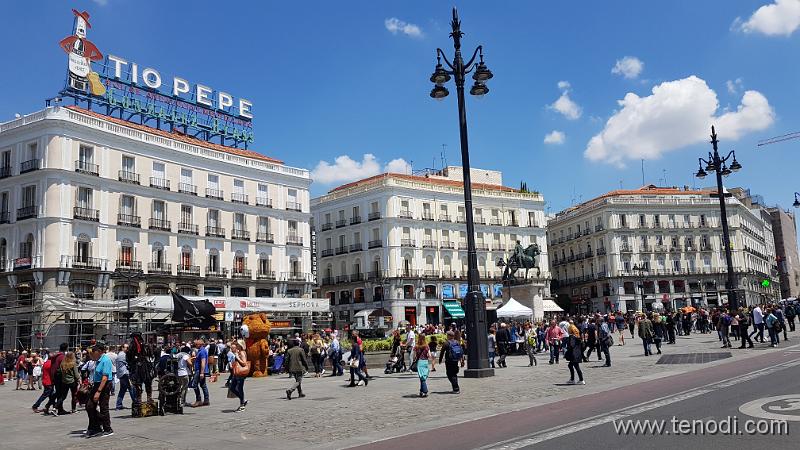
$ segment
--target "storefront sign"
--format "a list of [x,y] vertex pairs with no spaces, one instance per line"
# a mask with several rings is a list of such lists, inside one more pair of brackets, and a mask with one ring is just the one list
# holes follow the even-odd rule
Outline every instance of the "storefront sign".
[[468,291],[468,286],[465,284],[460,284],[459,287],[459,298],[463,299],[467,297],[466,296]]
[[452,284],[446,284],[442,285],[442,297],[445,299],[453,299],[455,298],[454,287]]
[[200,83],[190,83],[187,79],[177,76],[167,78],[154,68],[141,66],[137,63],[115,55],[104,56],[96,45],[87,39],[87,29],[91,28],[88,11],[80,12],[73,9],[74,19],[73,34],[61,40],[59,45],[68,55],[68,78],[61,96],[73,98],[75,103],[99,113],[146,125],[171,132],[177,130],[185,134],[221,144],[247,147],[254,139],[252,124],[252,102],[244,98],[238,98],[227,92],[215,89]]
[[493,296],[496,297],[502,297],[503,295],[502,291],[503,289],[503,285],[501,284],[494,284],[493,287]]
[[[188,300],[212,300],[217,311],[248,312],[262,311],[267,312],[287,312],[291,313],[308,312],[330,312],[330,303],[328,299],[320,299],[316,298],[310,299],[286,298],[258,297],[218,297],[210,299],[205,297],[187,296]],[[173,307],[172,297],[169,295],[142,296],[131,300],[131,307],[150,310],[156,310],[171,311]]]
[[270,323],[271,321],[272,328],[289,328],[293,326],[292,322],[288,321],[279,321],[271,320]]

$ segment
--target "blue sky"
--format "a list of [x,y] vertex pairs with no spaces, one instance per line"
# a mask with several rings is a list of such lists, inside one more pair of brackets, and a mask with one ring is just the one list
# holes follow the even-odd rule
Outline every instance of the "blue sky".
[[440,164],[443,143],[448,164],[460,164],[456,107],[454,95],[439,103],[428,98],[436,46],[452,54],[452,42],[448,39],[450,7],[457,5],[463,22],[465,49],[484,44],[487,65],[495,73],[486,98],[467,100],[472,166],[503,170],[505,183],[516,187],[522,179],[545,195],[551,212],[619,187],[632,188],[642,185],[640,158],[644,158],[646,183],[692,186],[697,157],[708,151],[708,125],[716,123],[723,150],[735,149],[744,169],[729,179],[729,185],[743,185],[788,208],[797,189],[797,141],[757,148],[760,139],[800,130],[799,88],[800,0],[708,1],[500,2],[454,1],[247,2],[232,7],[232,2],[78,1],[72,3],[28,1],[6,2],[2,30],[4,70],[0,74],[0,121],[42,108],[45,99],[56,94],[64,80],[66,58],[56,43],[71,32],[71,7],[91,12],[90,39],[102,50],[157,69],[165,76],[177,75],[252,100],[256,139],[253,148],[295,166],[317,169],[313,195],[350,179],[412,162],[415,170]]

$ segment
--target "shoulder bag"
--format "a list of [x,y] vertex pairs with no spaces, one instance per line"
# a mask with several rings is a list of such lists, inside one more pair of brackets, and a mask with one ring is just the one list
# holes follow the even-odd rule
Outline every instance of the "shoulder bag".
[[234,365],[234,375],[238,377],[246,377],[250,375],[251,367],[251,362],[247,361],[245,355],[245,362],[241,363],[238,359],[238,354],[236,360],[237,364]]

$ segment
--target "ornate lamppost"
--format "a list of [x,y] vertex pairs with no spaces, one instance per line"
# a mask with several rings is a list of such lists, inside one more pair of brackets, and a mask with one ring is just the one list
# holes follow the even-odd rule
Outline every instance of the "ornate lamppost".
[[[494,375],[494,370],[488,367],[487,331],[485,301],[480,286],[474,230],[470,169],[464,91],[466,76],[471,72],[474,83],[470,90],[471,95],[484,96],[489,90],[485,83],[494,76],[484,63],[483,58],[482,46],[477,47],[468,62],[464,62],[461,51],[461,41],[462,35],[457,11],[454,7],[451,22],[452,31],[450,35],[454,42],[455,55],[450,63],[442,49],[437,48],[437,65],[430,79],[435,85],[430,93],[431,97],[437,100],[443,100],[449,93],[444,84],[454,77],[456,86],[459,120],[467,236],[468,292],[464,300],[467,331],[468,368],[464,372],[464,377],[488,377]],[[449,70],[442,66],[443,59]]]
[[[713,153],[709,152],[708,159],[698,158],[699,162],[699,169],[695,176],[702,179],[710,172],[716,172],[717,192],[719,200],[721,215],[721,220],[723,231],[723,244],[725,252],[727,271],[727,275],[726,288],[728,296],[728,305],[729,311],[737,311],[739,306],[737,297],[731,247],[725,197],[723,191],[722,176],[726,177],[732,173],[739,171],[742,167],[736,159],[735,151],[730,151],[725,157],[721,157],[718,151],[718,141],[714,126],[712,126],[711,142],[713,149]],[[730,165],[726,164],[731,158],[732,160]],[[706,165],[705,170],[702,164]]]
[[645,293],[645,281],[644,274],[649,273],[648,266],[643,263],[638,264],[640,265],[633,264],[635,265],[631,269],[641,280],[641,304],[639,308],[636,309],[639,311],[644,311],[646,298]]

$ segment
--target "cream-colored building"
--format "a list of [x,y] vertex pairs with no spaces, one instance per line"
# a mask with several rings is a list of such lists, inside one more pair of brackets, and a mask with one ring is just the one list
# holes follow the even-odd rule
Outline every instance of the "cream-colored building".
[[[447,167],[424,176],[386,173],[334,188],[327,194],[310,201],[316,233],[317,271],[321,297],[329,299],[336,324],[376,325],[382,321],[389,326],[386,316],[391,315],[394,327],[402,321],[419,324],[448,322],[452,316],[448,312],[467,290],[467,240],[461,167]],[[527,276],[536,294],[547,298],[549,274],[545,233],[544,200],[541,194],[503,186],[501,172],[472,168],[475,235],[480,282],[486,298],[501,302],[502,268],[497,266],[497,259],[507,257],[518,241],[525,247],[535,243],[540,247],[539,267],[541,271],[531,270]],[[524,270],[516,275],[522,279]]]
[[[311,182],[308,171],[291,167],[256,152],[221,146],[72,107],[49,108],[0,125],[0,259],[5,276],[0,279],[0,346],[51,344],[68,336],[72,340],[115,333],[124,299],[135,296],[167,293],[171,289],[183,294],[211,297],[307,297],[311,295],[312,279],[308,188]],[[83,305],[106,305],[107,312],[79,313],[48,306],[44,299]],[[137,316],[134,321],[151,319]]]

